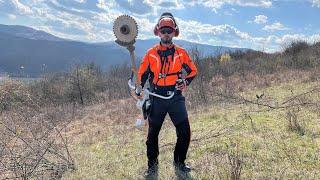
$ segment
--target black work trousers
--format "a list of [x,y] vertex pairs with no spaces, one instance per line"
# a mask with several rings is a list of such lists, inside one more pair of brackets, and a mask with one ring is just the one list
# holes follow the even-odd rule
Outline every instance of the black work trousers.
[[146,140],[147,149],[148,165],[149,167],[155,164],[157,160],[159,153],[158,136],[162,125],[166,115],[168,113],[176,129],[177,140],[174,152],[174,161],[180,163],[184,163],[187,153],[190,142],[191,136],[190,124],[189,123],[188,116],[185,104],[185,97],[181,94],[176,94],[172,99],[166,100],[155,97],[153,97],[151,109],[151,112],[148,118],[149,124],[147,142]]

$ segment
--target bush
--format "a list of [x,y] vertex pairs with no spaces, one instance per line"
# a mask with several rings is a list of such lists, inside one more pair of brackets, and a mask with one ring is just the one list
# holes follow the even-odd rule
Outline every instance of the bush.
[[288,45],[284,51],[285,54],[288,55],[296,55],[302,51],[307,49],[309,48],[309,44],[307,42],[303,41],[294,41],[292,42]]
[[20,81],[12,80],[6,80],[0,87],[0,114],[5,111],[16,110],[21,108],[22,107],[26,107],[30,108],[39,106],[38,105],[38,100],[32,95],[27,86],[26,86],[22,83]]
[[50,75],[51,74],[46,75],[38,82],[33,83],[30,87],[31,91],[40,98],[43,105],[48,104],[68,104],[72,103],[81,104],[91,104],[97,101],[105,100],[105,98],[102,94],[107,88],[107,77],[105,73],[103,73],[99,66],[98,66],[93,63],[89,63],[91,64],[77,65],[73,66],[69,72]]

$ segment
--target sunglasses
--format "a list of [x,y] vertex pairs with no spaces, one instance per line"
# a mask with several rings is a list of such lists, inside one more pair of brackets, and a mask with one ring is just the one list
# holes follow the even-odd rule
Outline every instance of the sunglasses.
[[173,33],[174,30],[171,28],[161,28],[160,31],[161,34],[165,34],[165,33],[169,34]]

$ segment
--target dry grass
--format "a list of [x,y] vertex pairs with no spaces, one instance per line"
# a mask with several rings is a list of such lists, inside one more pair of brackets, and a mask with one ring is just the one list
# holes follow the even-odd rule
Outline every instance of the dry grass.
[[[202,58],[197,50],[190,53],[200,72],[186,93],[187,103],[193,135],[187,161],[193,168],[191,178],[199,179],[319,179],[320,135],[319,119],[320,115],[320,74],[319,43],[311,45],[301,42],[290,44],[283,53],[268,54],[252,51],[231,53],[228,61],[220,62],[219,57],[208,57]],[[134,127],[135,119],[141,116],[133,100],[129,98],[128,89],[122,87],[127,83],[127,73],[131,70],[127,64],[113,67],[106,73],[102,73],[101,69],[92,63],[74,67],[70,72],[45,77],[38,82],[27,84],[6,79],[0,86],[0,177],[8,177],[6,172],[26,178],[59,178],[63,175],[63,179],[141,179],[146,166],[146,149],[145,144],[147,133],[147,126],[141,131]],[[172,166],[173,152],[176,136],[172,123],[166,120],[160,134],[160,179],[176,179]],[[52,161],[55,169],[41,171],[42,166]],[[49,130],[56,130],[61,127],[65,132],[45,133]],[[74,162],[76,170],[68,171],[73,168]],[[51,148],[53,140],[56,144]],[[42,174],[33,173],[37,170]],[[28,146],[30,140],[33,146]]]
[[[269,110],[264,106],[253,104],[244,104],[222,103],[193,110],[189,112],[191,121],[192,138],[187,161],[193,168],[191,177],[195,179],[231,179],[239,176],[243,179],[320,179],[320,128],[319,124],[320,114],[307,107],[301,107],[300,111],[296,112],[299,122],[303,122],[303,126],[305,130],[303,135],[288,128],[287,109],[279,109]],[[85,112],[89,114],[70,125],[70,135],[74,140],[71,147],[77,169],[64,175],[63,179],[142,179],[142,174],[146,167],[146,148],[145,144],[147,132],[138,130],[134,126],[135,118],[139,115],[132,100],[128,99],[119,102],[115,101],[86,108]],[[319,81],[310,81],[309,75],[302,73],[305,78],[297,80],[292,80],[291,75],[295,73],[285,75],[292,81],[275,83],[271,86],[249,90],[240,93],[244,98],[254,99],[257,94],[264,92],[263,102],[272,103],[288,101],[293,96],[320,86]],[[166,120],[159,137],[160,141],[160,170],[159,175],[160,179],[175,179],[176,176],[172,167],[173,151],[176,138],[174,127],[170,121]],[[320,100],[319,92],[312,95],[315,99]]]

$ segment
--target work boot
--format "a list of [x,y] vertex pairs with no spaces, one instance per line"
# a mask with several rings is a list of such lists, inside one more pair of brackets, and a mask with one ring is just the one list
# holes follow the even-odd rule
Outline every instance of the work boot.
[[144,176],[144,178],[147,180],[152,180],[157,179],[158,173],[157,169],[155,168],[149,168],[145,171]]
[[176,170],[178,170],[184,173],[187,173],[191,171],[191,168],[184,163],[179,162],[175,162],[174,160],[173,164]]
[[145,179],[150,180],[152,180],[157,179],[158,175],[158,161],[157,161],[153,163],[152,164],[148,163],[148,168],[145,172],[144,175]]

